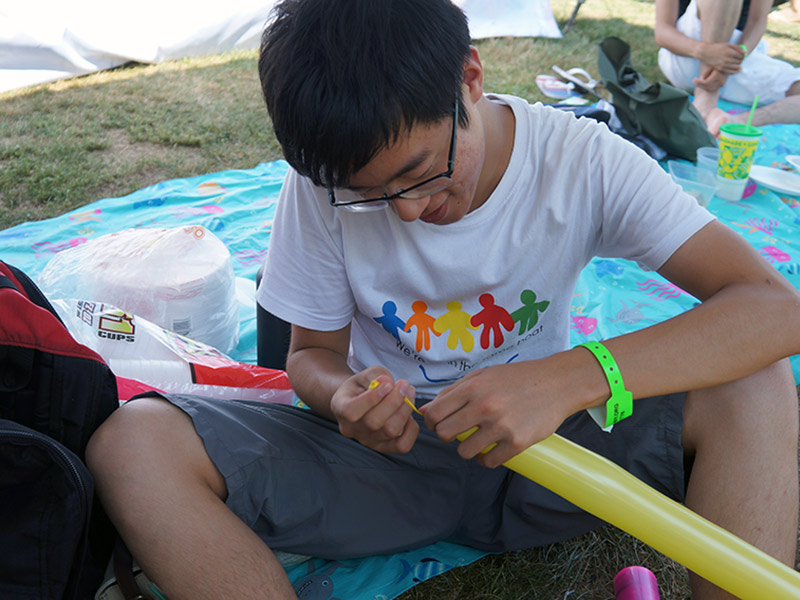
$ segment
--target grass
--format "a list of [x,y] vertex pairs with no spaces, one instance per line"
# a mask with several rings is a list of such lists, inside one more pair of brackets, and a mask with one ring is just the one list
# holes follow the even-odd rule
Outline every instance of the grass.
[[613,577],[620,569],[632,565],[643,565],[653,571],[658,580],[660,593],[663,600],[689,599],[688,578],[685,569],[662,556],[648,546],[611,526],[607,526],[570,541],[530,550],[499,555],[490,555],[466,567],[455,569],[419,585],[400,596],[400,600],[554,600],[560,599],[579,600],[614,600]]
[[[260,96],[255,65],[255,52],[233,51],[222,55],[150,65],[131,65],[91,75],[0,94],[0,228],[55,216],[100,198],[123,195],[161,180],[236,168],[246,168],[281,157]],[[632,64],[651,81],[662,79],[656,64],[656,48],[652,33],[653,0],[589,0],[581,7],[574,25],[562,39],[490,39],[477,42],[487,72],[485,89],[520,95],[530,100],[552,101],[542,96],[534,82],[535,74],[551,72],[552,64],[567,68],[580,65],[596,77],[597,43],[609,34],[619,36],[632,46]],[[766,37],[775,55],[800,65],[800,47],[796,25],[771,23]],[[558,22],[565,24],[577,0],[552,0],[552,7]]]
[[157,181],[252,165],[280,157],[260,95],[253,52],[231,52],[224,55],[149,66],[136,65],[12,93],[0,100],[0,227],[53,216],[99,198],[123,195]]
[[[216,56],[150,65],[129,65],[105,72],[0,94],[0,230],[25,221],[47,219],[104,197],[121,196],[159,181],[229,169],[246,168],[280,157],[258,86],[255,52],[235,51]],[[401,600],[584,599],[613,599],[612,578],[619,569],[632,564],[646,565],[657,574],[664,600],[688,598],[686,570],[639,542],[610,526],[579,538],[544,548],[488,557],[430,580],[405,593]],[[597,45],[605,36],[616,35],[632,45],[632,65],[651,81],[663,80],[656,63],[657,48],[653,39],[654,8],[652,0],[589,0],[581,7],[574,25],[562,39],[490,39],[477,42],[486,71],[485,89],[548,102],[533,82],[538,73],[551,73],[552,64],[566,69],[580,65],[597,78]],[[800,26],[770,22],[766,36],[773,54],[800,66]],[[577,0],[551,0],[554,15],[563,27]]]

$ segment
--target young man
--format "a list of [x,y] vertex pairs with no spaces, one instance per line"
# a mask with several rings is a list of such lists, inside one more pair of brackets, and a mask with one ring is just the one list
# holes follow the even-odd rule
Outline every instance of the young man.
[[[642,479],[785,562],[793,562],[797,536],[797,406],[792,372],[783,358],[799,350],[800,297],[752,248],[687,197],[644,153],[596,123],[512,97],[483,94],[483,67],[470,39],[465,17],[449,0],[286,0],[280,3],[262,41],[260,69],[267,106],[291,169],[284,184],[259,300],[270,311],[294,324],[287,369],[296,392],[313,410],[180,396],[139,398],[116,412],[93,437],[88,454],[102,500],[137,560],[172,600],[183,598],[293,598],[293,591],[273,551],[340,558],[395,552],[445,539],[499,552],[567,539],[599,525],[598,520],[532,482],[498,465],[555,431],[612,459]],[[568,346],[569,308],[577,276],[593,255],[627,257],[655,270],[704,302],[672,320],[605,342],[634,398],[632,415],[604,433],[583,408],[606,406],[611,386],[591,351]],[[718,597],[721,591],[697,579],[696,598]],[[688,490],[684,489],[684,458],[694,459]],[[479,429],[464,443],[453,443],[457,435],[475,426]],[[425,418],[414,415],[406,399],[419,406]]]
[[660,48],[658,58],[660,68],[673,85],[694,92],[694,102],[712,134],[718,135],[720,126],[727,122],[745,122],[749,113],[732,116],[717,107],[719,98],[749,106],[759,95],[759,107],[752,118],[755,126],[779,123],[800,123],[800,68],[769,56],[765,42],[761,39],[765,31],[769,12],[773,5],[771,0],[656,0],[655,38]]

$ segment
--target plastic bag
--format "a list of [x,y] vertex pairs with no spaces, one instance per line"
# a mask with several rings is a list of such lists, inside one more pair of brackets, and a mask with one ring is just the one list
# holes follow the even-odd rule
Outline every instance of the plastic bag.
[[103,236],[57,254],[47,264],[36,281],[49,298],[88,298],[116,306],[170,330],[214,347],[225,353],[231,352],[238,342],[239,318],[231,256],[225,245],[212,233],[200,225],[167,229],[131,229]]
[[213,347],[165,329],[145,319],[104,303],[82,300],[51,299],[51,303],[75,339],[100,354],[117,377],[121,401],[129,399],[132,395],[154,389],[169,393],[189,393],[224,399],[238,399],[293,404],[295,398],[285,372],[237,362]]

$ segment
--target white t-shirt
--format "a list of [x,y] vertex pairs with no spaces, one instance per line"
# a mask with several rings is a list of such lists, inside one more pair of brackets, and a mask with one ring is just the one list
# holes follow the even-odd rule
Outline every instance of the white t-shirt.
[[356,370],[379,364],[416,387],[418,397],[430,396],[475,368],[544,357],[568,348],[569,313],[576,279],[593,256],[628,258],[650,269],[658,269],[685,240],[714,218],[675,184],[662,168],[639,149],[596,122],[514,97],[493,95],[488,99],[510,105],[516,120],[514,148],[504,177],[484,204],[455,223],[444,225],[401,221],[392,210],[355,214],[329,206],[327,192],[290,170],[282,190],[258,300],[269,311],[291,323],[314,330],[337,330],[352,322],[349,366]]

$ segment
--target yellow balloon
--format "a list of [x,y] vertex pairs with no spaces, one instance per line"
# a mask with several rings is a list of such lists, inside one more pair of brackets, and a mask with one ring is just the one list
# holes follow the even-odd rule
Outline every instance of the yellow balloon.
[[[658,492],[612,462],[558,435],[554,434],[507,461],[504,465],[550,490],[588,512],[625,531],[704,578],[743,600],[771,598],[786,600],[800,599],[800,574],[748,543]],[[473,432],[474,428],[458,436],[462,442]]]

